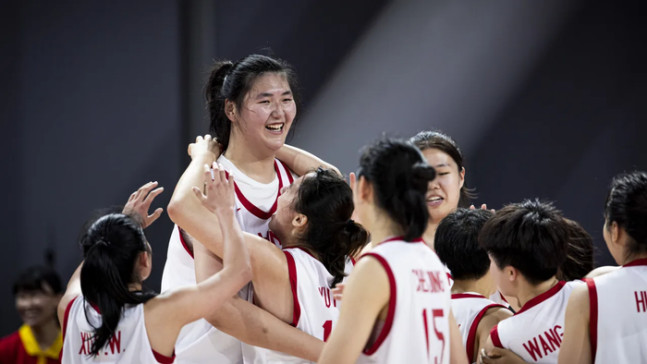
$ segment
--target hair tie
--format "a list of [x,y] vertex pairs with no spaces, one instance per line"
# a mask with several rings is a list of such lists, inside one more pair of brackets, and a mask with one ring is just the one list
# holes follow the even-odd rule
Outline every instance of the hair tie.
[[355,221],[351,219],[349,219],[346,223],[347,228],[351,228],[355,227]]
[[103,245],[107,247],[110,245],[110,242],[104,239],[105,238],[100,238],[102,239],[99,239],[99,241],[97,241],[96,245],[100,245],[99,244]]

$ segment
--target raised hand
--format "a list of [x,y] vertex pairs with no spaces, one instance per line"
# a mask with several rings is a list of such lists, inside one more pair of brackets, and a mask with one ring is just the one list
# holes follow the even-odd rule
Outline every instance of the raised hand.
[[333,298],[337,301],[341,301],[342,300],[343,292],[345,285],[344,283],[339,283],[331,290],[333,294]]
[[208,133],[204,137],[200,136],[196,137],[196,142],[189,144],[188,149],[188,153],[193,160],[197,156],[206,154],[211,156],[215,160],[220,156],[221,152],[220,144],[218,143],[217,139],[213,138]]
[[229,211],[235,209],[235,196],[234,177],[230,174],[227,178],[227,173],[222,166],[214,161],[211,169],[206,163],[204,166],[204,186],[205,191],[197,187],[191,188],[202,204],[202,205],[212,212],[217,213]]
[[158,208],[150,216],[148,213],[152,202],[156,196],[163,192],[163,187],[160,187],[153,190],[158,184],[157,182],[149,182],[141,187],[130,196],[122,212],[124,214],[129,215],[136,214],[141,217],[142,228],[146,228],[161,216],[164,208]]

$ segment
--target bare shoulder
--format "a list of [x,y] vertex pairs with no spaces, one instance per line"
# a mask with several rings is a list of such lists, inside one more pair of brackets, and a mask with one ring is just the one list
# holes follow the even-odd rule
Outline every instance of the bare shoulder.
[[589,294],[589,289],[587,284],[581,284],[574,287],[569,298],[568,306],[575,310],[579,311],[580,313],[584,313],[588,314],[590,309]]
[[613,272],[617,271],[620,267],[616,266],[603,266],[597,268],[593,270],[588,274],[587,274],[585,278],[593,278],[597,277]]
[[493,327],[499,324],[500,322],[513,316],[513,313],[508,309],[504,307],[500,306],[496,306],[488,309],[483,317],[479,323],[477,329],[478,335],[484,337],[488,335]]

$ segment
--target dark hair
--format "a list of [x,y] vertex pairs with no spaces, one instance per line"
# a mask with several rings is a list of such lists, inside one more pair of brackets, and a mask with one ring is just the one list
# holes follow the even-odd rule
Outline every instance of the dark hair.
[[[14,296],[22,292],[39,292],[56,295],[62,293],[62,284],[60,276],[52,269],[44,266],[34,266],[23,271],[13,285],[13,292]],[[45,287],[48,286],[52,291],[48,292]]]
[[526,200],[521,203],[511,204],[496,212],[494,216],[488,220],[481,230],[479,237],[479,243],[492,257],[499,268],[511,266],[519,270],[528,282],[535,285],[547,280],[556,275],[558,269],[565,260],[568,237],[568,227],[560,211],[551,204],[534,200]]
[[568,229],[568,243],[566,249],[566,258],[564,262],[558,270],[557,275],[558,280],[571,281],[583,278],[594,269],[594,245],[593,240],[586,230],[581,227],[578,223],[572,220],[565,219]]
[[357,175],[358,180],[363,177],[372,184],[377,205],[385,211],[391,219],[399,225],[403,231],[405,241],[412,241],[422,235],[426,229],[429,216],[426,200],[426,194],[429,182],[435,178],[435,170],[427,164],[421,152],[410,143],[399,139],[383,138],[366,147],[360,159],[360,165]]
[[129,216],[121,214],[109,214],[98,219],[88,230],[81,240],[85,259],[81,271],[81,287],[84,298],[88,303],[96,304],[100,311],[102,322],[100,327],[94,327],[94,339],[89,355],[97,355],[106,344],[118,326],[125,305],[145,303],[156,295],[149,292],[133,292],[129,290],[128,283],[140,282],[134,271],[135,263],[141,252],[150,252],[142,229],[138,222]]
[[616,176],[613,180],[605,202],[605,219],[607,223],[607,228],[610,228],[611,223],[615,222],[626,231],[631,240],[629,246],[628,259],[632,255],[647,252],[647,226],[644,221],[647,221],[647,173],[638,171]]
[[488,273],[490,265],[490,260],[486,251],[479,246],[478,236],[481,229],[493,214],[490,210],[458,208],[442,220],[438,226],[435,234],[434,247],[441,261],[446,264],[455,280],[462,280],[479,279]]
[[[437,131],[421,131],[410,139],[411,142],[422,151],[432,148],[438,149],[449,155],[454,161],[457,164],[459,173],[464,169],[464,158],[456,142],[449,136]],[[467,188],[465,183],[460,191],[459,207],[468,207],[472,199],[475,199],[477,196],[473,188]]]
[[354,209],[352,191],[348,184],[333,170],[318,168],[313,176],[308,176],[303,179],[298,191],[294,207],[295,211],[304,215],[308,218],[307,230],[302,238],[302,245],[314,251],[318,256],[319,260],[334,277],[331,287],[342,281],[345,276],[345,268],[347,257],[356,255],[368,242],[368,234],[364,228],[350,219]]
[[[265,55],[251,54],[234,63],[230,61],[219,61],[213,67],[209,79],[204,89],[204,93],[210,117],[210,131],[218,140],[222,147],[223,152],[228,148],[231,129],[231,120],[226,116],[225,107],[225,99],[234,102],[237,108],[241,110],[245,97],[257,78],[266,73],[280,73],[284,74],[292,92],[292,96],[298,111],[301,100],[296,73],[292,66],[282,59],[275,59]],[[292,133],[296,124],[298,113],[293,120]]]

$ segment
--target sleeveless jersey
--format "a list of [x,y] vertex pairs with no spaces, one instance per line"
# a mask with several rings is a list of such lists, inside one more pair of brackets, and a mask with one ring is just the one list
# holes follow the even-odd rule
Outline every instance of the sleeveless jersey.
[[438,364],[449,363],[450,336],[449,331],[449,319],[451,304],[451,296],[445,267],[434,252],[421,240],[406,242],[399,238],[393,238],[380,243],[362,257],[371,256],[381,264],[388,276],[390,288],[390,295],[387,316],[383,326],[378,322],[375,327],[382,326],[373,342],[367,345],[356,363],[434,363]]
[[587,280],[590,303],[590,324],[589,328],[593,363],[647,363],[647,258],[633,261],[614,272]]
[[158,354],[152,350],[146,331],[143,304],[126,306],[116,330],[104,348],[102,348],[96,357],[88,356],[92,345],[93,327],[99,327],[103,319],[97,310],[87,303],[82,296],[77,296],[67,307],[64,318],[63,329],[64,346],[61,352],[61,362],[68,364],[99,363],[139,363],[143,364],[172,363],[174,359]]
[[568,301],[573,288],[585,282],[579,281],[565,282],[561,281],[552,288],[528,301],[514,316],[502,321],[491,330],[490,336],[494,346],[511,350],[527,362],[534,363],[557,363],[559,352],[563,338],[565,312]]
[[[284,251],[287,261],[290,284],[292,290],[294,307],[292,325],[298,329],[321,340],[326,341],[337,321],[339,315],[340,303],[335,301],[329,287],[334,278],[327,270],[322,263],[315,258],[307,251],[300,248],[286,248]],[[311,362],[279,352],[248,345],[243,342],[243,354],[245,364],[278,363],[311,363]],[[345,272],[348,276],[351,272],[354,264],[351,258],[347,259]]]
[[[243,231],[261,236],[274,243],[280,247],[280,241],[270,232],[268,227],[270,219],[276,210],[277,202],[282,187],[291,184],[295,178],[285,164],[277,159],[274,163],[277,177],[271,184],[263,184],[255,181],[245,175],[222,155],[218,160],[228,172],[233,174],[236,180],[235,186],[236,200],[236,218]],[[180,333],[176,346],[176,363],[206,363],[239,364],[243,362],[241,341],[216,329],[205,320],[201,319],[184,326]],[[162,279],[162,292],[171,289],[196,284],[193,256],[180,232],[180,228],[176,224],[170,238],[167,257]],[[240,290],[239,295],[242,299],[247,299],[252,285],[247,285]]]
[[509,309],[514,313],[510,305],[501,292],[497,290],[496,292],[491,295],[490,294],[489,300],[493,301],[493,302],[501,305]]
[[468,292],[466,293],[452,294],[451,308],[455,319],[458,325],[470,363],[476,362],[476,358],[473,359],[476,340],[477,329],[480,322],[483,317],[490,308],[497,307],[506,307],[496,303],[477,293]]

